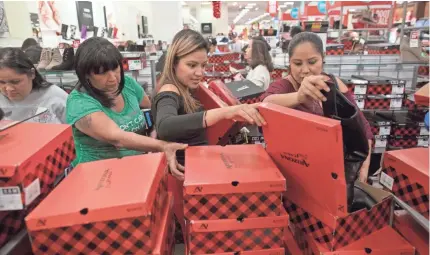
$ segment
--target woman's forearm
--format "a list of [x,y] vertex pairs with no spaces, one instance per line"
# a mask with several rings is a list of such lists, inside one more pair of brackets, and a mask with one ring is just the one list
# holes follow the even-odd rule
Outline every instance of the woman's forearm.
[[368,174],[368,169],[369,171],[371,157],[372,151],[372,140],[370,140],[368,141],[369,145],[369,153],[365,161],[364,161],[360,170],[360,177],[359,179],[363,182],[367,182]]
[[145,152],[158,152],[163,151],[163,147],[167,144],[166,142],[142,135],[131,132],[121,131],[116,140],[113,144],[117,147],[133,150]]
[[294,108],[300,104],[298,100],[298,96],[297,92],[292,92],[294,93],[279,94],[275,94],[267,96],[263,101],[264,102],[266,102],[275,104],[290,108]]
[[204,123],[203,124],[204,127],[209,127],[214,125],[225,118],[227,111],[227,109],[225,108],[215,108],[217,109],[208,110],[203,120]]

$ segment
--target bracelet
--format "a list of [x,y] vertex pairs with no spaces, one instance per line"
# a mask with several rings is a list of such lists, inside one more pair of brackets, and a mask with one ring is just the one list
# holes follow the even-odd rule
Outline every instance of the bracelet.
[[204,114],[203,118],[204,116],[204,120],[205,128],[207,128],[208,127],[206,118],[207,110],[206,112],[205,110]]

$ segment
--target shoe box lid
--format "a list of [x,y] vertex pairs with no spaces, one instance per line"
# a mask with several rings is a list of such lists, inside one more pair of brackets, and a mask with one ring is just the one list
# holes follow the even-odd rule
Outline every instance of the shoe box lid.
[[[225,145],[229,142],[230,138],[237,134],[243,126],[243,123],[233,120],[222,120],[214,125],[207,128],[206,133],[207,138],[210,145]],[[207,111],[208,110],[225,107],[227,106],[220,98],[207,88],[203,85],[200,85],[198,90],[196,92],[196,97]]]
[[429,254],[429,239],[428,237],[429,233],[413,219],[411,215],[404,210],[396,210],[394,213],[393,226],[409,243],[415,247],[418,255],[425,255]]
[[286,190],[286,183],[285,179],[270,157],[261,145],[230,145],[226,146],[215,146],[193,147],[187,148],[185,154],[186,168],[185,175],[184,190],[185,194],[190,195],[222,194],[264,192],[282,192]]
[[266,91],[261,87],[257,86],[256,84],[249,80],[244,80],[238,81],[234,81],[226,84],[227,88],[229,88],[233,95],[239,100],[244,100],[252,98],[258,97],[264,93]]
[[121,159],[111,159],[79,164],[64,181],[59,184],[26,218],[27,227],[31,231],[54,228],[111,220],[149,215],[153,206],[157,191],[158,185],[167,172],[167,165],[164,152],[144,155],[125,157]]
[[259,106],[259,111],[268,124],[263,127],[263,134],[266,145],[266,150],[275,162],[287,180],[287,190],[286,197],[315,216],[325,211],[333,215],[343,216],[347,214],[347,199],[343,155],[342,129],[339,121],[268,103],[264,103]]
[[161,218],[160,227],[152,255],[165,255],[164,251],[169,250],[169,247],[165,247],[169,245],[169,235],[173,235],[175,233],[169,233],[170,227],[171,224],[174,219],[173,216],[173,196],[170,192],[169,194],[168,192],[165,205],[163,209]]
[[415,104],[425,106],[429,106],[429,85],[427,84],[418,90],[414,95],[415,100]]
[[315,254],[334,255],[360,255],[364,254],[381,255],[415,255],[415,248],[409,243],[392,228],[389,225],[383,228],[348,245],[344,247],[340,248],[335,251],[330,251],[323,246],[318,243],[311,238],[307,238],[307,242],[308,241]]
[[[22,171],[27,171],[30,169],[35,168],[37,164],[42,163],[47,159],[45,158],[72,137],[72,130],[70,125],[60,124],[51,124],[29,123],[21,123],[17,125],[0,132],[0,178],[9,178]],[[72,152],[73,151],[73,142],[64,145]]]
[[214,80],[209,83],[209,89],[213,92],[223,101],[229,106],[240,104],[240,101],[234,96],[229,88],[220,80]]
[[[285,251],[284,248],[270,248],[272,249],[254,250],[243,251],[237,252],[238,251],[233,252],[219,253],[214,253],[210,255],[238,255],[238,254],[243,255],[285,255]],[[210,254],[198,254],[201,255],[208,255]]]
[[187,222],[187,232],[190,236],[195,233],[204,233],[225,232],[238,231],[256,229],[279,228],[287,228],[289,224],[289,216],[283,207],[281,210],[281,214],[277,216],[258,217],[252,218],[240,217],[236,219],[228,219],[206,220],[194,220]]
[[394,78],[381,76],[375,76],[357,75],[352,75],[352,79],[358,79],[365,80],[367,81],[369,85],[383,85],[387,84],[396,85],[405,85],[406,83],[406,81],[401,79]]

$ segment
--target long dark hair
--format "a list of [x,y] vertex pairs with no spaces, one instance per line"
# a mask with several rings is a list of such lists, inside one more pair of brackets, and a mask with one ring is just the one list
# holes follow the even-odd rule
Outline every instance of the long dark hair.
[[270,73],[274,70],[273,63],[266,44],[264,41],[260,40],[256,40],[252,39],[252,48],[250,65],[253,69],[259,65],[267,66],[266,67]]
[[32,82],[32,89],[38,89],[51,86],[52,83],[47,82],[37,70],[30,59],[28,57],[23,51],[17,48],[8,47],[6,48],[0,48],[0,69],[5,68],[9,68],[13,70],[19,74],[26,74],[30,76],[34,71],[35,77]]
[[120,67],[121,73],[121,80],[115,95],[120,95],[124,87],[124,72],[122,62],[123,57],[116,47],[106,39],[99,37],[92,37],[83,42],[79,47],[75,55],[74,68],[78,78],[79,79],[77,87],[77,91],[84,91],[97,100],[104,106],[109,108],[114,105],[113,98],[109,97],[105,92],[94,87],[87,77],[92,74],[101,74],[108,71],[114,70]]

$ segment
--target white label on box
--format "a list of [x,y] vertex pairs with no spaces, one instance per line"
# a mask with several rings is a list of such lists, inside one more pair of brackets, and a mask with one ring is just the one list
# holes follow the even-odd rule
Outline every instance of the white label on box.
[[224,79],[224,83],[226,84],[232,82],[231,79]]
[[391,127],[389,126],[381,126],[379,131],[379,135],[390,135]]
[[376,139],[375,142],[375,148],[385,148],[387,145],[387,140],[385,139]]
[[41,192],[40,187],[40,183],[39,178],[36,178],[30,185],[24,188],[25,198],[25,205],[29,205],[30,204],[39,196]]
[[404,94],[405,88],[405,86],[403,85],[392,85],[392,94]]
[[380,181],[379,181],[382,185],[391,190],[393,189],[394,181],[394,179],[390,176],[383,172],[381,172],[380,179]]
[[355,94],[363,95],[366,94],[367,89],[367,85],[355,85],[354,91],[354,95]]
[[364,99],[356,99],[356,102],[359,109],[364,109],[365,101]]
[[421,127],[420,130],[420,135],[429,135],[429,132],[426,127]]
[[391,109],[396,108],[401,108],[402,106],[402,99],[400,98],[392,98],[390,102],[390,107]]
[[128,60],[128,64],[130,72],[131,71],[136,70],[140,70],[142,69],[142,65],[141,60]]
[[420,138],[418,140],[418,145],[416,146],[421,147],[427,147],[429,146],[429,142],[428,139]]
[[21,197],[21,193],[19,187],[17,186],[12,186],[10,187],[4,187],[0,188],[0,211],[21,210],[23,209],[23,205]]
[[410,48],[418,48],[419,46],[419,35],[420,31],[411,31],[410,36]]

